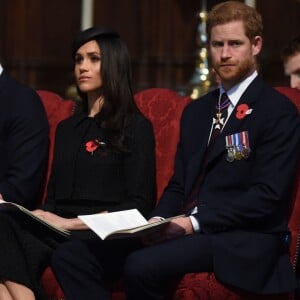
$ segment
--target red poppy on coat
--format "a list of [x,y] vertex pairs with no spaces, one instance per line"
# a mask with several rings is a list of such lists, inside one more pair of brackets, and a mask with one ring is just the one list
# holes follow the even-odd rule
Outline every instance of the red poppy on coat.
[[92,153],[97,150],[100,145],[100,142],[96,139],[94,140],[89,141],[84,145],[86,146],[86,150],[91,153]]
[[241,119],[245,118],[248,113],[249,109],[248,105],[246,104],[240,104],[240,106],[239,104],[237,108],[236,117],[237,119]]

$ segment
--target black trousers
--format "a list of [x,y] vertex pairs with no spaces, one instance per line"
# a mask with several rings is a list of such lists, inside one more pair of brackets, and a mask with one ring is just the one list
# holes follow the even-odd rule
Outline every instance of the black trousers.
[[193,272],[201,272],[212,271],[213,267],[211,240],[209,236],[201,234],[193,234],[152,246],[146,247],[142,247],[138,241],[129,239],[110,241],[103,241],[96,239],[88,241],[71,241],[60,246],[54,253],[52,260],[52,267],[57,278],[62,287],[67,300],[83,300],[110,299],[110,293],[106,288],[106,281],[115,279],[122,275],[124,280],[127,297],[128,300],[166,299],[168,281],[179,278],[186,273]]

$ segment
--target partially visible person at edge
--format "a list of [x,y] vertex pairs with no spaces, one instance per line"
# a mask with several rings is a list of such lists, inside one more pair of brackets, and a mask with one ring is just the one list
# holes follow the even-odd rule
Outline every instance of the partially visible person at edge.
[[[266,84],[257,73],[257,57],[262,47],[262,19],[256,10],[238,1],[227,1],[214,6],[208,15],[208,26],[209,46],[213,67],[221,80],[221,87],[190,103],[182,114],[180,138],[176,156],[174,173],[156,207],[151,214],[150,222],[155,222],[160,217],[165,218],[186,213],[184,217],[175,218],[164,230],[145,237],[144,242],[149,245],[137,250],[127,256],[123,271],[127,300],[169,299],[167,294],[168,280],[181,278],[185,273],[202,272],[213,272],[220,282],[250,293],[256,298],[257,294],[279,294],[295,290],[296,281],[289,258],[289,230],[287,226],[291,195],[297,160],[299,156],[300,124],[298,111],[289,99]],[[88,294],[90,300],[110,299],[103,283],[115,254],[105,252],[104,242],[66,242],[53,253],[52,265],[68,300],[82,300]]]
[[3,68],[0,63],[0,200],[17,203],[28,208],[33,208],[39,199],[41,190],[41,184],[47,163],[48,151],[48,123],[46,114],[42,103],[39,97],[35,91],[29,87],[22,84],[11,77]]
[[[72,55],[75,65],[74,72],[77,86],[83,102],[82,111],[59,123],[56,133],[53,164],[47,194],[46,204],[33,213],[52,224],[71,231],[71,239],[83,239],[96,236],[76,217],[80,214],[88,214],[137,208],[146,218],[154,205],[155,195],[155,170],[154,139],[152,125],[139,111],[134,102],[131,87],[130,59],[127,48],[117,32],[111,29],[102,27],[93,27],[82,32],[77,36],[73,44]],[[2,280],[3,299],[26,300],[43,299],[47,298],[39,279],[49,262],[53,250],[58,244],[66,241],[24,220],[15,220],[9,216],[0,215],[1,236],[1,244],[5,246],[0,248],[0,273]],[[128,242],[128,248],[135,247],[135,242]]]
[[283,62],[283,64],[285,75],[289,77],[290,81],[290,87],[299,89],[300,91],[300,34],[298,37],[294,38],[291,40],[289,42],[283,50],[281,55]]
[[[292,39],[289,42],[283,49],[281,54],[281,58],[282,58],[285,75],[289,77],[289,83],[290,87],[298,89],[300,93],[300,35]],[[295,294],[296,299],[300,299],[300,262],[298,256],[296,267],[297,284],[296,295]]]
[[[46,113],[40,98],[32,88],[24,85],[12,78],[0,63],[0,201],[15,203],[31,209],[37,206],[42,197],[42,185],[48,160],[48,144],[49,128]],[[11,282],[9,277],[6,277],[3,272],[3,266],[0,262],[0,299],[9,299],[9,290],[19,286],[18,283]],[[8,242],[12,237],[0,221],[1,248],[0,252],[1,260],[8,259],[12,250]],[[5,218],[6,210],[2,210],[0,205],[0,219]]]

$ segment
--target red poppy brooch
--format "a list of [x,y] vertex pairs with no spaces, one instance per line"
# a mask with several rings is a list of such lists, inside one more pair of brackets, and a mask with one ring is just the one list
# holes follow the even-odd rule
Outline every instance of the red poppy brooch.
[[236,118],[240,120],[243,119],[248,115],[252,113],[253,109],[249,109],[249,106],[246,104],[239,104],[237,107]]
[[98,139],[94,139],[92,140],[91,140],[87,142],[86,141],[85,147],[86,145],[86,151],[92,154],[96,151],[99,147],[107,145],[106,144],[106,143],[101,141]]

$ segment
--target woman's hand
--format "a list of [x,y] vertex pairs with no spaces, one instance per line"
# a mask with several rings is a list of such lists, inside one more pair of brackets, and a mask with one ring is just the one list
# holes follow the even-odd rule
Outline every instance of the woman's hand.
[[90,229],[78,218],[72,218],[70,219],[61,217],[51,212],[46,211],[39,209],[32,211],[33,214],[45,221],[55,226],[59,227],[63,229],[72,230],[85,230]]

